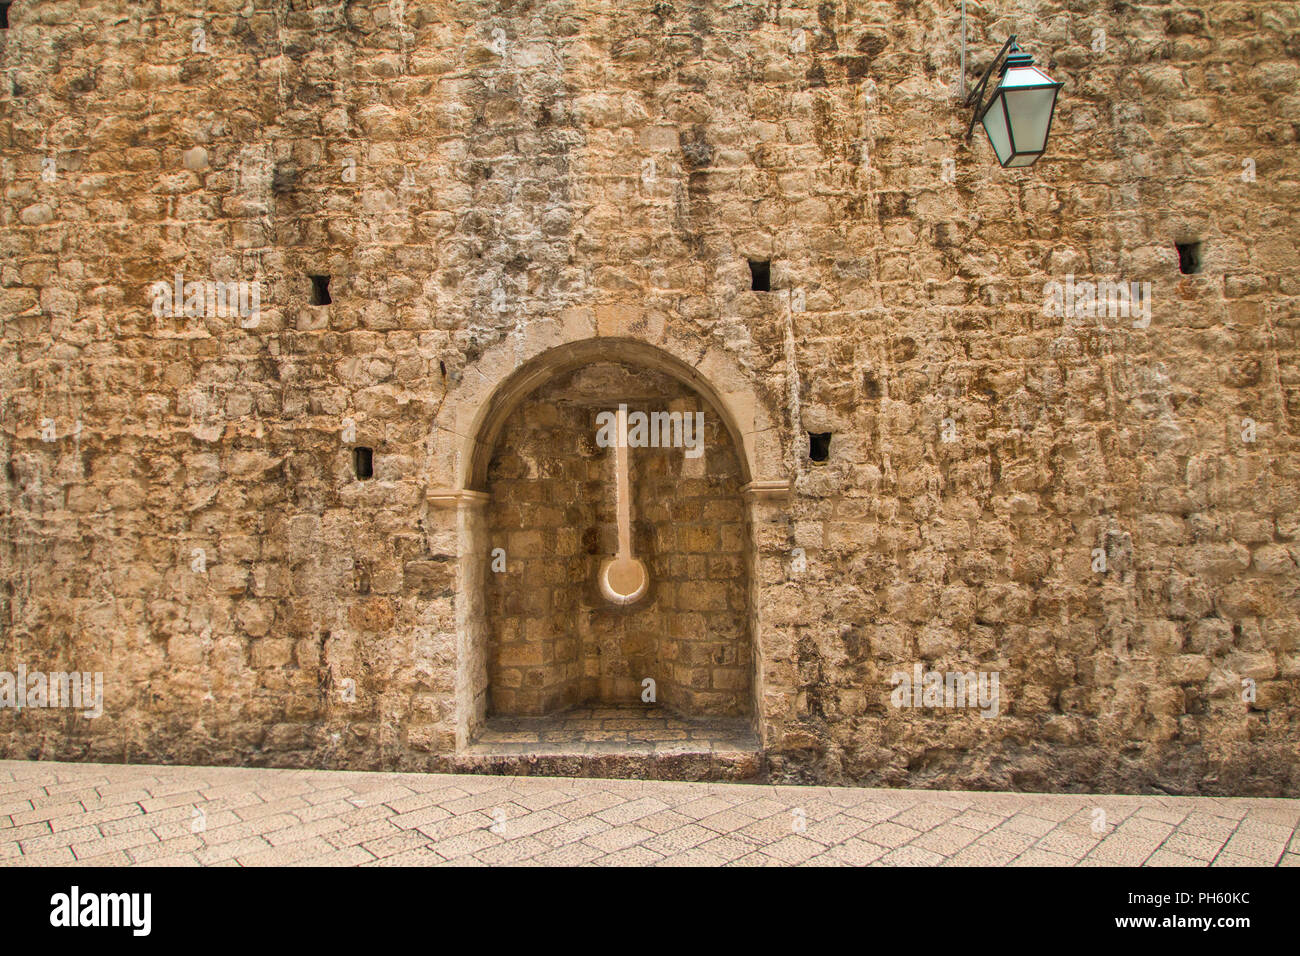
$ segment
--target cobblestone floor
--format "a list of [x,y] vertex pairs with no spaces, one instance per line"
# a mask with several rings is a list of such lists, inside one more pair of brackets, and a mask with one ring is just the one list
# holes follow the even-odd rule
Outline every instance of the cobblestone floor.
[[488,865],[492,864],[713,865],[1300,865],[1300,799],[1008,794],[583,779],[108,765],[0,761],[0,865]]
[[624,753],[756,753],[759,747],[757,738],[744,719],[687,720],[662,707],[630,706],[579,707],[545,717],[491,716],[472,749],[476,753],[520,754],[528,753],[577,754]]

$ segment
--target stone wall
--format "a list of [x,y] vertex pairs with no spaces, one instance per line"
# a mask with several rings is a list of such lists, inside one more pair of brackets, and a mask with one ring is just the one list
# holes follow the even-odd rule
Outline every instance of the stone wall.
[[[486,554],[464,548],[487,537],[461,479],[479,400],[551,343],[605,336],[655,343],[753,414],[739,425],[745,461],[793,485],[789,501],[751,503],[749,610],[757,718],[773,778],[912,786],[1294,794],[1300,784],[1300,452],[1298,149],[1300,11],[1290,2],[970,2],[970,66],[981,67],[1011,31],[1064,86],[1047,156],[1030,170],[1002,171],[956,96],[960,27],[956,2],[449,2],[208,0],[203,16],[172,0],[16,0],[0,40],[0,458],[0,669],[104,671],[105,715],[93,721],[55,710],[0,711],[0,754],[27,757],[397,768],[439,768],[472,737],[487,707]],[[891,676],[914,666],[999,672],[1000,713],[891,706]],[[1070,277],[1152,283],[1151,321],[1050,315],[1045,288]],[[153,285],[184,279],[260,283],[258,316],[158,315]],[[751,291],[748,260],[772,261],[772,292]],[[1200,243],[1200,270],[1182,275],[1175,244]],[[808,461],[807,433],[831,433],[828,460]],[[374,478],[354,476],[353,447],[374,448]],[[314,304],[311,276],[329,276],[330,304]]]
[[[748,629],[744,513],[737,460],[716,412],[668,376],[602,363],[572,373],[536,392],[515,413],[498,440],[489,473],[488,538],[504,569],[491,575],[487,599],[494,636],[489,652],[492,713],[543,714],[581,703],[634,703],[642,700],[644,679],[653,679],[657,701],[689,716],[738,716],[752,714],[750,635]],[[602,562],[617,550],[613,449],[597,445],[597,416],[622,404],[632,413],[657,411],[704,415],[699,457],[688,457],[683,447],[641,447],[628,449],[633,552],[646,563],[650,581],[647,595],[627,609],[612,605],[599,593],[598,575]]]

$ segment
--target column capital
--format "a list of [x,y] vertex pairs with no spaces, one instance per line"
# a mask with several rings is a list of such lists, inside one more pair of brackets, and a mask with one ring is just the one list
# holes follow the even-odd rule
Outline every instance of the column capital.
[[469,507],[484,507],[490,500],[490,494],[466,489],[439,488],[430,490],[426,495],[426,502],[436,507],[453,508],[462,505]]
[[788,504],[791,497],[791,482],[786,478],[776,480],[765,480],[751,481],[740,489],[748,501],[775,505]]

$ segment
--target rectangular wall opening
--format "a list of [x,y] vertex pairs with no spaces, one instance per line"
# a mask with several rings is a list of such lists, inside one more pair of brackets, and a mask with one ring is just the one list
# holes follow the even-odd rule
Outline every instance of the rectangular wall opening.
[[312,288],[311,289],[311,305],[318,306],[328,305],[332,302],[329,290],[330,276],[313,275],[310,276]]
[[373,477],[373,450],[368,447],[355,447],[353,451],[353,460],[356,477],[360,480],[367,480]]
[[1195,274],[1201,272],[1201,243],[1199,242],[1179,243],[1175,244],[1179,259],[1179,271],[1183,274]]
[[760,261],[750,260],[748,264],[751,272],[751,290],[766,292],[770,291],[770,261]]

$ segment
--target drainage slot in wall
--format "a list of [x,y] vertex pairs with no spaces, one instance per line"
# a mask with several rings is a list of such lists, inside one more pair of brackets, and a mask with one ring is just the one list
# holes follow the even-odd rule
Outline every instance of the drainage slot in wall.
[[356,477],[361,480],[373,478],[373,450],[368,447],[355,447],[353,451],[353,460]]
[[770,291],[770,261],[758,261],[750,260],[748,264],[751,272],[751,290],[766,292]]
[[829,454],[829,447],[832,433],[814,433],[808,432],[809,444],[809,459],[815,462],[824,462],[828,460]]
[[0,2],[0,29],[9,29],[8,13],[11,2]]
[[330,305],[332,300],[329,291],[330,276],[312,275],[310,277],[312,286],[311,293],[311,304],[315,306]]
[[1190,243],[1177,243],[1176,248],[1179,259],[1179,271],[1183,274],[1195,274],[1201,271],[1201,242],[1192,242]]

